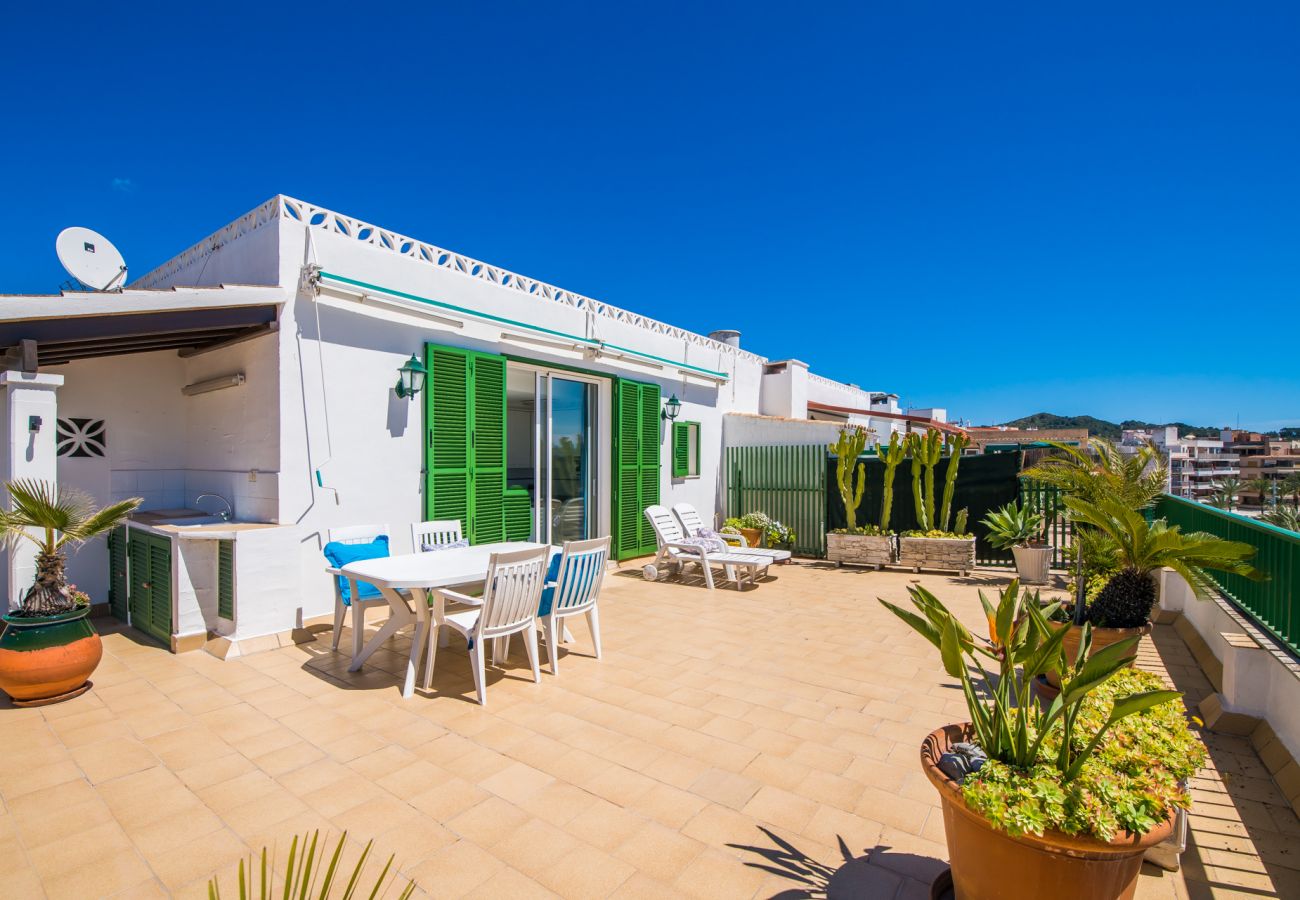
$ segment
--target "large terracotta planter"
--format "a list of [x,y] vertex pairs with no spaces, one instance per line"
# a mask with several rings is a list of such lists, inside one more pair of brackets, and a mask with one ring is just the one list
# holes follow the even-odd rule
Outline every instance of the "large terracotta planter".
[[71,612],[45,617],[28,618],[6,615],[2,618],[7,627],[0,637],[0,688],[19,706],[44,705],[77,696],[89,689],[88,679],[102,659],[101,639],[87,619],[88,607]]
[[940,793],[955,896],[964,900],[1039,900],[1132,900],[1145,851],[1170,837],[1176,820],[1173,816],[1143,836],[1125,835],[1109,842],[1050,831],[1041,836],[1027,835],[1015,837],[994,829],[985,818],[966,807],[959,784],[946,776],[937,766],[938,760],[952,743],[970,739],[969,725],[949,725],[928,735],[921,748],[921,763],[926,775]]
[[868,535],[831,533],[826,535],[827,543],[827,559],[838,564],[863,565],[873,566],[878,569],[893,562],[894,554],[894,537],[890,535]]
[[[1151,632],[1152,624],[1148,621],[1144,626],[1132,628],[1113,628],[1093,626],[1092,635],[1091,651],[1095,652],[1124,639],[1135,635],[1144,636]],[[1077,625],[1071,624],[1061,626],[1069,629],[1062,644],[1066,661],[1072,665],[1077,656],[1083,628]],[[1054,670],[1047,673],[1047,680],[1054,687],[1060,688],[1060,674]],[[1127,665],[1131,668],[1136,658],[1136,648]]]
[[1050,564],[1054,549],[1049,545],[1040,543],[1011,547],[1019,580],[1022,584],[1040,585],[1048,583]]
[[758,548],[762,546],[763,538],[763,532],[761,529],[745,528],[740,528],[739,531],[744,538],[748,547]]

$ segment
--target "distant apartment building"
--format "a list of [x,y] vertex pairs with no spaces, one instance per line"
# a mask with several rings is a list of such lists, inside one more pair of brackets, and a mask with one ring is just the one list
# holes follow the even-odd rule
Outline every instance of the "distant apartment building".
[[1205,499],[1215,490],[1218,483],[1229,477],[1241,478],[1240,455],[1232,448],[1230,440],[1226,446],[1223,438],[1202,438],[1179,435],[1177,428],[1171,426],[1149,430],[1130,429],[1123,431],[1120,448],[1125,453],[1135,453],[1148,441],[1154,442],[1166,459],[1169,470],[1169,493],[1192,499]]
[[[1240,477],[1243,483],[1243,490],[1239,496],[1240,502],[1246,505],[1262,506],[1282,497],[1282,482],[1300,473],[1300,441],[1282,439],[1251,432],[1223,430],[1222,435],[1226,446],[1240,456]],[[1261,491],[1253,483],[1263,478],[1273,483],[1276,487],[1267,491]]]
[[979,427],[967,427],[966,432],[972,442],[966,453],[973,454],[1012,452],[1046,448],[1050,442],[1082,447],[1087,445],[1089,433],[1086,428],[1039,429],[1033,428],[1018,428],[1006,426],[983,426]]

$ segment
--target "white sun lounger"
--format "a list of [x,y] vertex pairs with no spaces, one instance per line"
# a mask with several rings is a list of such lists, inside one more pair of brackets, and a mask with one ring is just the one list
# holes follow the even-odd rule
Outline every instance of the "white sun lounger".
[[[705,525],[697,510],[691,504],[682,502],[674,505],[671,510],[688,538],[698,538]],[[791,558],[791,552],[783,549],[767,548],[752,548],[748,547],[743,536],[738,534],[718,533],[718,537],[729,544],[733,544],[737,550],[748,554],[769,556],[773,561],[783,562]]]
[[662,566],[678,575],[687,565],[694,564],[701,568],[707,587],[714,589],[712,568],[719,565],[724,569],[727,579],[733,581],[740,590],[746,577],[753,584],[760,572],[764,572],[773,561],[771,557],[742,550],[717,551],[709,548],[706,540],[688,537],[666,507],[655,505],[646,508],[644,512],[655,531],[658,549],[654,562],[642,567],[646,580],[657,580]]

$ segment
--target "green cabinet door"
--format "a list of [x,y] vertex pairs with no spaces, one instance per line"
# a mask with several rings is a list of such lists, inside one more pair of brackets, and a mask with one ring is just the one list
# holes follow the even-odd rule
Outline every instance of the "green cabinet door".
[[171,539],[160,536],[132,530],[127,543],[130,621],[133,627],[160,640],[169,645],[172,634],[172,606]]
[[122,621],[127,621],[129,590],[127,580],[127,526],[118,526],[110,532],[107,540],[109,556],[109,572],[108,603],[111,615]]

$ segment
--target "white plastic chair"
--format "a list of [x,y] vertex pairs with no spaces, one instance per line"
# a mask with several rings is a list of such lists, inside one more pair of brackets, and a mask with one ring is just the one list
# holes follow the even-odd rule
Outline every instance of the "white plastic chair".
[[[722,566],[727,578],[735,582],[737,589],[741,589],[746,574],[752,584],[760,570],[766,570],[772,561],[771,557],[740,550],[717,551],[708,549],[702,540],[689,538],[667,508],[661,505],[646,507],[644,513],[655,531],[658,550],[654,561],[642,568],[645,578],[652,581],[657,579],[660,566],[667,565],[678,573],[691,563],[701,568],[708,589],[714,589],[712,567]],[[736,569],[744,573],[737,578]]]
[[[698,538],[705,525],[702,518],[694,506],[688,503],[682,502],[673,505],[672,511],[686,535],[691,538]],[[775,561],[787,560],[792,556],[789,550],[770,548],[754,548],[748,547],[746,540],[742,534],[717,533],[717,537],[741,551],[749,554],[769,556]]]
[[453,544],[463,539],[462,528],[460,520],[432,520],[423,522],[412,523],[411,528],[412,548],[415,553],[425,552],[425,546],[436,547],[448,544]]
[[[550,552],[549,548],[492,554],[480,607],[446,614],[444,618],[446,625],[462,634],[467,640],[472,671],[479,704],[486,706],[485,646],[488,641],[522,632],[535,683],[540,683],[536,618]],[[428,641],[426,664],[426,684],[433,672],[436,642]],[[447,589],[444,594],[450,601],[473,604],[475,600]]]
[[[326,570],[332,577],[335,599],[332,644],[332,649],[337,650],[346,613],[349,606],[352,610],[352,620],[354,651],[354,658],[360,655],[364,642],[364,619],[366,610],[375,607],[387,607],[387,602],[382,596],[366,599],[359,599],[358,583],[336,568],[328,566]],[[327,541],[348,544],[369,543],[381,536],[391,536],[388,524],[334,528],[327,530]],[[345,604],[338,577],[348,579],[350,602]]]
[[543,606],[546,602],[545,591],[551,591],[549,610],[538,610],[544,629],[546,646],[553,676],[558,674],[559,645],[564,635],[564,619],[581,615],[585,616],[591,633],[596,659],[602,657],[597,604],[609,553],[610,537],[564,543],[556,584],[544,588]]

